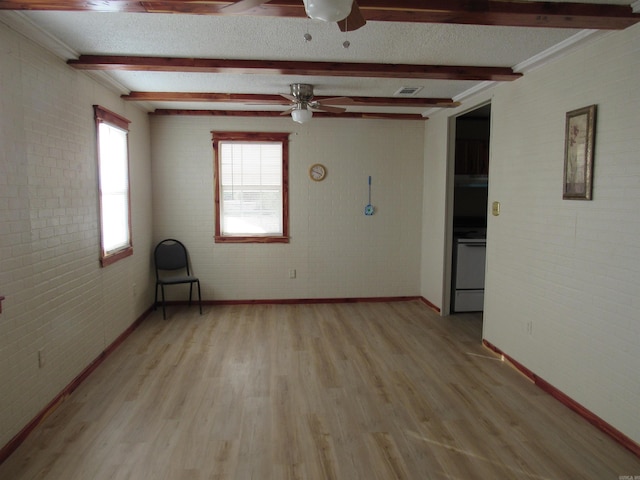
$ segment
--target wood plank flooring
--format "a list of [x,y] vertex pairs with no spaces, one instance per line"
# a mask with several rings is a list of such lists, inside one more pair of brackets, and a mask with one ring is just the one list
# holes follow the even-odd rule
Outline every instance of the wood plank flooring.
[[481,318],[477,315],[440,317],[418,302],[297,305],[248,305],[207,307],[202,317],[195,308],[170,307],[166,322],[159,311],[149,318],[52,414],[0,468],[0,479],[130,480],[247,480],[326,479],[330,480],[447,479],[617,479],[622,475],[640,475],[640,459],[530,383],[526,378],[481,345]]

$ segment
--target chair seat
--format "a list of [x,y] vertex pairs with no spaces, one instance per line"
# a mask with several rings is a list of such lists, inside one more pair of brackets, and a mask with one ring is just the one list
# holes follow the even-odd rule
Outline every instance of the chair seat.
[[166,285],[175,284],[188,283],[197,282],[199,279],[193,276],[167,276],[169,277],[159,278],[157,283]]

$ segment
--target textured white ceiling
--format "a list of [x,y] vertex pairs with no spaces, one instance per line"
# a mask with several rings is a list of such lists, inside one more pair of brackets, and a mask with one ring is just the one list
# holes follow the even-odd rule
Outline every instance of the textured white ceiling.
[[[103,13],[77,12],[24,12],[28,17],[78,52],[85,54],[105,54],[219,58],[286,60],[311,60],[357,62],[474,65],[479,66],[511,66],[574,34],[575,30],[439,24],[414,24],[383,22],[370,22],[363,28],[346,34],[340,31],[335,24],[303,19],[270,17]],[[313,36],[312,42],[304,42],[303,35],[308,32]],[[342,47],[342,43],[347,38],[351,44],[348,50]]]
[[[235,75],[219,74],[213,75],[193,73],[143,72],[119,71],[113,73],[113,78],[135,91],[156,91],[236,93],[249,93],[266,94],[289,93],[289,83],[309,83],[309,76],[289,76],[254,74],[239,74]],[[449,98],[462,89],[466,90],[478,82],[466,81],[449,82],[434,80],[362,78],[338,77],[325,77],[313,76],[314,94],[320,96],[378,96],[391,97],[398,90],[399,86],[415,86],[422,87],[429,93],[428,97]],[[419,96],[424,96],[421,91]]]
[[[121,55],[231,59],[322,61],[514,67],[579,34],[579,30],[479,26],[467,25],[372,22],[355,32],[341,33],[336,25],[306,19],[248,16],[211,16],[201,15],[23,11],[18,14],[20,18],[53,36],[69,48],[68,59],[80,54]],[[417,97],[459,98],[482,82],[269,75],[264,74],[246,75],[117,71],[99,74],[102,78],[106,75],[129,91],[158,91],[273,94],[288,92],[288,85],[295,82],[314,83],[316,96],[377,96],[388,97],[405,85],[423,87]],[[148,108],[257,109],[254,105],[246,107],[203,103],[164,102],[144,104]],[[417,113],[421,110],[402,108],[398,109],[380,108],[374,111],[395,111],[401,113]],[[587,3],[630,4],[623,0],[591,0]],[[314,39],[310,42],[304,42],[304,33],[310,33]],[[361,107],[349,107],[353,111],[372,111]],[[341,44],[347,39],[351,46],[346,50]]]

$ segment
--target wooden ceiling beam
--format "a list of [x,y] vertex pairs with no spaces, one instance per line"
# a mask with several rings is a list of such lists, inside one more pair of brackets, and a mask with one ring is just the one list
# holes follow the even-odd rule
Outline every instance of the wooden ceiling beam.
[[214,73],[229,74],[267,74],[348,77],[414,79],[443,80],[499,81],[510,81],[520,78],[523,74],[514,72],[510,67],[490,67],[427,65],[358,63],[291,61],[248,60],[234,60],[218,59],[121,56],[80,55],[79,59],[68,60],[68,64],[77,69],[84,70],[113,70],[136,71]]
[[[270,111],[241,111],[219,110],[196,110],[174,109],[157,109],[148,115],[165,116],[212,116],[235,117],[283,117],[282,112]],[[313,112],[313,118],[347,118],[370,119],[414,120],[428,120],[428,118],[418,114],[375,113],[355,112],[346,112],[338,114],[326,112]]]
[[[136,91],[120,97],[127,101],[196,102],[203,102],[237,104],[272,105],[287,106],[292,102],[280,95],[258,94],[234,94],[191,92],[142,92]],[[404,107],[426,108],[431,107],[455,107],[461,104],[449,98],[392,97],[340,97],[340,99],[331,102],[330,105],[343,106]],[[314,96],[314,101],[321,101],[336,97],[320,96]]]
[[[620,5],[562,2],[491,0],[357,0],[362,14],[367,21],[423,23],[471,24],[478,25],[612,30],[623,29],[640,22],[640,14],[633,12],[631,5]],[[0,0],[0,9],[13,10],[98,11],[113,12],[168,13],[177,13],[211,15],[228,15],[222,8],[234,2],[221,0],[175,0],[153,1],[103,0],[97,1],[75,0]],[[267,3],[240,13],[242,15],[306,17],[302,0],[272,0]]]

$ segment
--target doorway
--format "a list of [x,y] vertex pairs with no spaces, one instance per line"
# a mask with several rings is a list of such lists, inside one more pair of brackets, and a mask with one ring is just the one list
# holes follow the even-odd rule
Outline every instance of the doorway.
[[450,210],[451,236],[451,258],[450,313],[483,312],[487,221],[491,110],[491,104],[486,104],[455,118],[455,143],[453,159],[454,170],[452,190],[453,206]]

